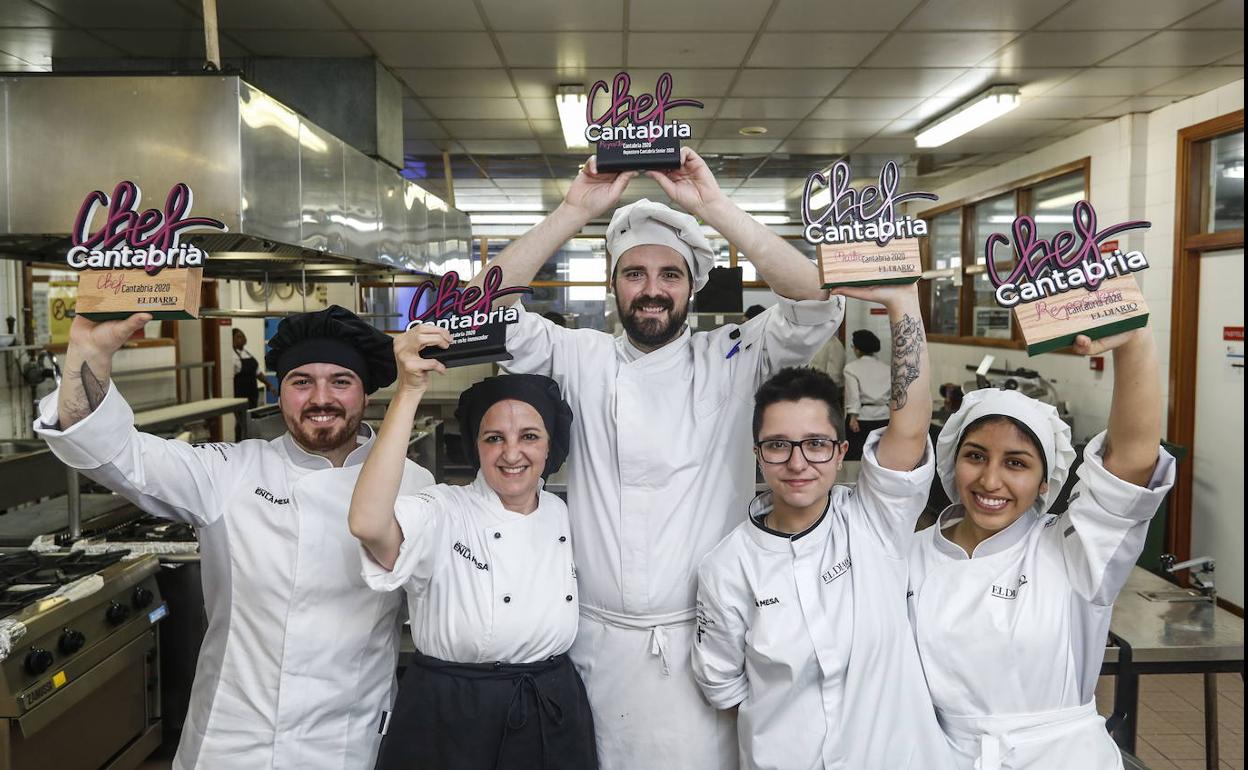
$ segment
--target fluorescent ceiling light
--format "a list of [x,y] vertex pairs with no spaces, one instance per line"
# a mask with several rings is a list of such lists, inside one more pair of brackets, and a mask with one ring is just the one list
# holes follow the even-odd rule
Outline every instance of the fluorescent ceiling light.
[[1244,166],[1241,162],[1241,164],[1225,167],[1222,171],[1222,176],[1225,178],[1238,179],[1244,179]]
[[555,99],[565,144],[568,149],[588,148],[589,143],[585,136],[585,132],[588,127],[586,113],[588,100],[584,88],[579,85],[566,85],[558,87]]
[[751,213],[762,212],[784,212],[788,210],[784,200],[774,200],[769,202],[757,201],[738,201],[738,205],[744,210]]
[[916,146],[922,148],[939,147],[1015,109],[1020,103],[1019,89],[1015,86],[998,86],[989,89],[928,126],[915,137]]
[[1084,195],[1082,191],[1078,191],[1054,198],[1041,201],[1036,207],[1041,210],[1048,209],[1064,209],[1084,199]]
[[511,224],[522,225],[535,225],[543,220],[545,216],[538,214],[515,214],[511,215],[503,214],[487,214],[483,215],[470,215],[472,225],[507,225]]

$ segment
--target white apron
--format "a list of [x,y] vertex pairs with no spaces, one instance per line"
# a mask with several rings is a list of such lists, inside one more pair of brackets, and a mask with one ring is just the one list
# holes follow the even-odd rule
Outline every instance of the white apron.
[[971,760],[974,770],[1041,770],[1052,768],[1067,770],[1121,770],[1123,762],[1116,745],[1107,736],[1104,718],[1099,715],[1093,702],[1084,705],[1037,713],[979,717],[942,716],[939,723],[963,760]]

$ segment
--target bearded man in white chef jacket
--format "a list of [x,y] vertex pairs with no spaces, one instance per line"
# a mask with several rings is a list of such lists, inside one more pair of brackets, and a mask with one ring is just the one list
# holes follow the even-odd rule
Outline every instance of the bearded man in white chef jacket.
[[[804,364],[832,336],[843,314],[843,301],[822,291],[815,264],[732,203],[720,190],[705,161],[686,147],[679,170],[648,173],[674,203],[695,216],[643,199],[615,211],[607,231],[612,287],[625,334],[617,338],[594,330],[562,328],[528,311],[507,331],[508,371],[549,375],[558,382],[575,415],[568,466],[568,500],[580,592],[581,622],[571,655],[585,682],[593,712],[603,770],[721,770],[738,767],[734,714],[710,707],[693,680],[689,658],[695,615],[696,569],[701,558],[739,521],[754,491],[750,428],[751,395],[762,381],[783,367]],[[557,209],[493,260],[504,272],[503,286],[527,284],[542,264],[583,227],[613,207],[635,173],[599,174],[591,157]],[[742,250],[779,298],[775,306],[744,323],[692,334],[685,322],[693,294],[705,284],[714,256],[695,215]]]
[[[136,431],[133,412],[110,379],[113,354],[152,316],[145,314],[96,324],[81,316],[74,319],[60,388],[42,401],[35,429],[63,462],[129,499],[148,513],[191,524],[198,535],[208,621],[174,769],[287,768],[294,770],[362,770],[373,767],[380,737],[376,728],[392,703],[402,593],[373,592],[361,578],[356,541],[349,532],[347,515],[356,477],[375,440],[374,431],[361,421],[368,395],[395,380],[392,339],[341,307],[284,318],[271,342],[267,363],[279,374],[281,410],[289,432],[274,440],[190,445]],[[412,493],[434,482],[428,471],[408,462],[402,485]]]

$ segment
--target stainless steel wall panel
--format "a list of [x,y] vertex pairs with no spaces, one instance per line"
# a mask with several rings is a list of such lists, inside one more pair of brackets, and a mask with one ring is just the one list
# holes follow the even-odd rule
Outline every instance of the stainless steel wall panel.
[[300,121],[300,245],[310,249],[342,255],[346,255],[346,240],[340,215],[345,209],[345,188],[343,152],[344,144],[334,136],[307,121]]
[[408,258],[403,249],[408,225],[403,198],[403,184],[404,180],[382,164],[375,162],[376,184],[380,217],[378,227],[378,256],[382,263],[403,266]]
[[338,215],[338,220],[343,224],[347,256],[374,262],[378,262],[378,252],[380,215],[375,161],[352,148],[344,146],[345,210]]
[[243,83],[240,88],[238,109],[240,138],[241,230],[247,234],[281,243],[298,244],[301,238],[300,207],[296,204],[300,199],[300,119],[296,113],[252,86]]
[[196,195],[192,214],[220,219],[233,231],[239,230],[239,183],[238,78],[221,76],[159,77],[146,76],[62,77],[35,75],[5,79],[9,156],[10,217],[7,232],[26,234],[67,234],[85,197],[95,189],[110,194],[119,181],[129,179],[140,185],[143,207],[161,208],[169,190],[179,181],[188,184]]

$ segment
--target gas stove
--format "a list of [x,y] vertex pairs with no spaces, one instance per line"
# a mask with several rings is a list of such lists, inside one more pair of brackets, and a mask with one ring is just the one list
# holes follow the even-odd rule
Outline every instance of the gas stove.
[[[158,667],[156,625],[168,611],[156,582],[157,560],[151,556],[127,559],[124,553],[89,554],[78,551],[0,554],[0,631],[8,640],[0,645],[0,768],[49,767],[100,767],[119,752],[150,752],[159,741],[159,703],[154,674]],[[74,725],[94,724],[87,737]]]

